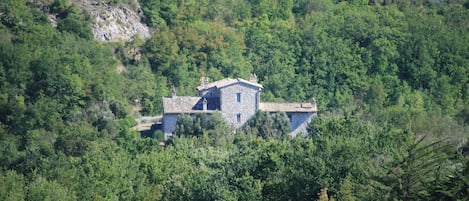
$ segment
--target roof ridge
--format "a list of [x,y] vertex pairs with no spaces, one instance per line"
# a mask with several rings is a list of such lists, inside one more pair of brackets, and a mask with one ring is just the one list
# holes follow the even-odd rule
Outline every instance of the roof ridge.
[[261,88],[263,88],[263,86],[261,84],[248,81],[239,77],[235,78],[235,79],[228,77],[226,78],[212,82],[202,86],[202,85],[197,87],[197,90],[202,90],[211,88],[215,87],[220,88],[239,82],[244,83]]

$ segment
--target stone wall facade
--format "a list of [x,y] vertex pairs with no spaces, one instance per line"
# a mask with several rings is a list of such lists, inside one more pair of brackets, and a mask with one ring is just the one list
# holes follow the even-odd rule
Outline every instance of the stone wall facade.
[[220,107],[222,115],[225,119],[229,125],[231,125],[236,128],[240,128],[257,112],[259,103],[259,88],[257,87],[242,83],[228,86],[220,89]]
[[289,116],[291,127],[291,131],[290,135],[295,136],[302,133],[305,134],[307,133],[307,129],[308,125],[313,117],[317,114],[315,113],[287,113],[288,118]]
[[168,139],[169,135],[170,137],[173,131],[174,131],[175,127],[179,114],[167,114],[163,115],[163,132],[165,136],[165,139]]

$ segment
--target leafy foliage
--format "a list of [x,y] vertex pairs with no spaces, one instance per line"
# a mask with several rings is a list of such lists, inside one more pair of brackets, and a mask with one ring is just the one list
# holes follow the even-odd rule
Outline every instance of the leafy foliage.
[[[136,38],[127,42],[104,44],[93,41],[90,25],[91,17],[72,1],[62,0],[51,1],[3,0],[0,4],[0,200],[312,200],[323,199],[354,200],[463,200],[468,198],[468,169],[467,145],[469,114],[469,26],[469,5],[468,1],[340,0],[256,0],[244,1],[222,0],[139,0],[146,21],[156,32],[147,40]],[[161,114],[163,97],[174,91],[182,95],[193,95],[202,75],[215,80],[226,77],[246,77],[255,72],[264,88],[261,96],[263,101],[307,101],[317,98],[320,114],[310,123],[308,136],[288,137],[288,119],[284,113],[268,114],[259,111],[243,130],[232,130],[217,112],[210,116],[198,115],[194,118],[184,114],[179,118],[173,142],[163,147],[159,145],[160,139],[139,137],[138,133],[131,130],[134,116]],[[97,1],[115,6],[136,1]],[[53,15],[57,21],[56,28],[49,20]]]
[[287,116],[284,112],[280,113],[275,113],[271,114],[262,111],[258,111],[247,123],[245,130],[246,132],[260,137],[266,139],[285,139],[290,131],[290,121]]

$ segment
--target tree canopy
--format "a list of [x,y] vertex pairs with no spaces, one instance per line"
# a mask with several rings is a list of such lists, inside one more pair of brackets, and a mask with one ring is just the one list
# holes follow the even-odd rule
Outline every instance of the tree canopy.
[[[135,3],[141,6],[144,22],[154,30],[152,38],[108,43],[94,41],[90,23],[93,19],[83,8],[67,0],[2,0],[0,4],[0,200],[324,200],[463,200],[468,198],[469,174],[468,142],[469,101],[469,0],[412,0],[183,0],[101,0],[96,2],[113,6]],[[262,86],[261,101],[300,102],[317,99],[319,113],[308,126],[308,133],[292,138],[288,137],[289,121],[284,113],[272,114],[260,112],[240,131],[229,127],[218,112],[210,116],[198,115],[194,119],[187,115],[181,115],[172,142],[160,147],[158,138],[144,138],[131,129],[135,116],[162,114],[162,98],[174,90],[181,95],[194,95],[201,75],[216,80],[226,77],[248,78],[251,73],[256,73]]]

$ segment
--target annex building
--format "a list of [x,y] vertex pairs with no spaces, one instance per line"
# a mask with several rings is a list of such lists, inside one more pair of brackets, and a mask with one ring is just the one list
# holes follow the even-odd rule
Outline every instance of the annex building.
[[295,135],[299,133],[306,133],[306,128],[312,117],[316,115],[317,111],[316,101],[304,103],[284,103],[260,102],[260,96],[263,86],[258,83],[255,75],[251,75],[250,81],[239,78],[234,79],[228,78],[209,83],[208,78],[201,78],[201,85],[196,88],[199,92],[199,96],[195,97],[189,96],[178,96],[175,94],[169,97],[163,97],[163,118],[162,125],[163,131],[166,137],[171,136],[176,124],[179,114],[189,114],[193,117],[199,113],[205,113],[209,117],[214,112],[219,111],[228,124],[236,128],[242,128],[251,117],[259,110],[271,113],[280,112],[285,112],[290,120],[291,128],[291,135]]

